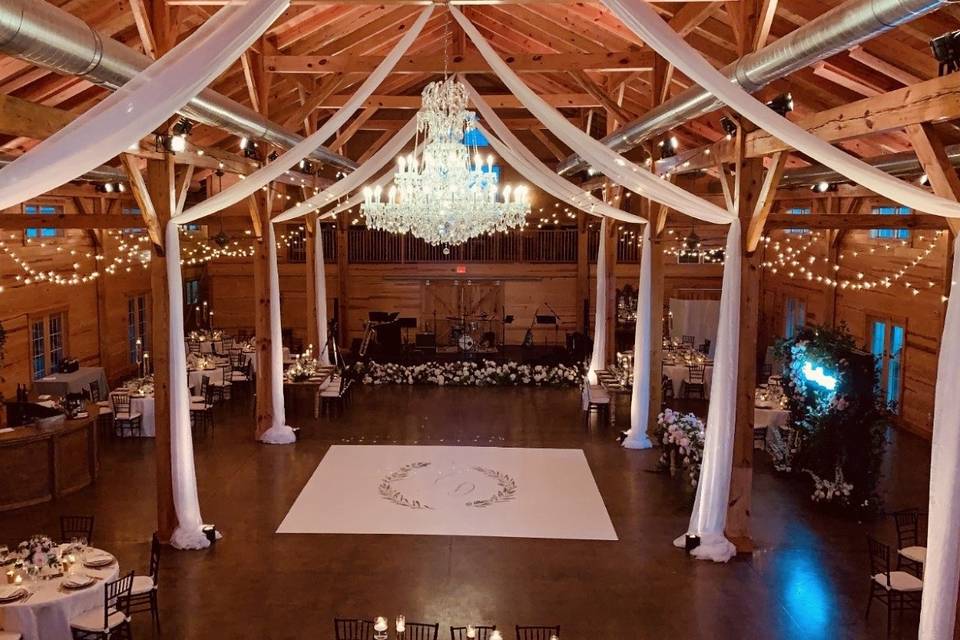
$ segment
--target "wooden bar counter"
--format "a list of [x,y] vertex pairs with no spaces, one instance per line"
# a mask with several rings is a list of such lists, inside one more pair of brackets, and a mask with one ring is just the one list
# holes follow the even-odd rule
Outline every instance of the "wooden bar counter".
[[[96,479],[99,467],[97,444],[97,428],[98,406],[90,403],[87,407],[88,417],[71,420],[64,415],[43,418],[0,434],[0,512],[49,501],[79,490],[89,485]],[[16,405],[7,405],[8,416]]]

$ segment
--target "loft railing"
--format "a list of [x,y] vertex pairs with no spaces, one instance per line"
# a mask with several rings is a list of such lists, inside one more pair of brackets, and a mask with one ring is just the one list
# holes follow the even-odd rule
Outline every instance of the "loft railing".
[[500,233],[474,238],[463,244],[449,247],[431,245],[409,234],[402,235],[362,228],[351,228],[348,237],[348,258],[351,263],[408,263],[441,262],[503,263],[512,262],[549,263],[575,263],[577,259],[577,231],[573,229],[529,230],[517,233]]

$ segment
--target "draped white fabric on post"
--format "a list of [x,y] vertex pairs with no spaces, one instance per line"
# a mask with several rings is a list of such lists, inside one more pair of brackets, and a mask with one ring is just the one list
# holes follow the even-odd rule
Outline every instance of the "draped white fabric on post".
[[[936,382],[929,493],[927,548],[926,561],[923,568],[923,589],[919,631],[919,640],[937,640],[953,638],[960,576],[960,529],[957,525],[960,520],[960,403],[957,392],[960,387],[960,294],[955,290],[948,301],[940,349]],[[960,282],[960,236],[954,242],[953,282]]]
[[[725,563],[736,554],[735,547],[724,535],[731,477],[736,414],[737,374],[738,370],[741,262],[741,226],[738,219],[734,219],[729,228],[725,252],[719,324],[711,394],[707,418],[703,461],[688,532],[701,538],[700,546],[692,552],[694,556]],[[685,536],[681,536],[673,543],[679,547],[685,547]]]
[[662,179],[624,158],[579,129],[530,89],[498,55],[470,21],[454,6],[450,6],[449,10],[499,78],[527,109],[574,151],[614,181],[632,191],[698,219],[716,223],[728,223],[733,216],[729,212]]
[[91,170],[130,148],[186,104],[245,51],[287,7],[289,0],[238,0],[222,8],[186,39],[121,87],[57,132],[0,171],[0,209],[4,209],[49,191]]
[[624,448],[641,449],[651,448],[652,444],[647,434],[649,414],[649,395],[651,380],[651,326],[654,318],[658,317],[651,308],[652,288],[652,273],[651,262],[652,256],[651,225],[647,224],[643,233],[641,263],[639,279],[634,347],[633,378],[630,411],[630,428],[623,442]]
[[179,227],[175,224],[168,223],[165,230],[166,273],[168,281],[169,326],[168,335],[168,380],[170,426],[171,470],[174,507],[179,524],[171,536],[170,544],[179,549],[195,549],[206,548],[210,544],[202,530],[203,521],[200,514],[189,411],[190,393],[188,386],[185,343],[184,338],[182,281],[180,259]]
[[597,384],[598,380],[596,371],[606,368],[607,306],[606,250],[607,234],[607,219],[605,216],[601,223],[596,269],[596,295],[593,349],[587,375],[590,384]]
[[664,21],[645,0],[603,0],[604,4],[647,44],[688,76],[723,102],[743,115],[753,123],[802,153],[815,159],[860,185],[913,209],[946,217],[960,217],[960,203],[939,196],[887,174],[821,139],[776,113],[718,71]]
[[292,207],[273,218],[273,223],[288,221],[304,215],[321,207],[329,205],[344,195],[363,186],[375,174],[394,159],[414,136],[417,126],[416,115],[382,147],[365,162],[357,170],[335,182],[325,189],[304,201]]
[[272,401],[273,422],[270,428],[261,435],[260,442],[272,444],[287,444],[295,442],[296,436],[292,428],[285,424],[284,381],[283,353],[281,319],[279,284],[275,231],[272,223],[267,223],[269,272],[270,320],[271,351]]
[[315,132],[282,154],[275,160],[226,189],[192,207],[174,219],[181,224],[195,221],[240,201],[275,180],[312,152],[343,125],[383,81],[419,34],[433,10],[433,5],[428,5],[422,11],[407,33],[403,36],[386,57],[364,81],[355,93]]
[[318,343],[317,348],[318,360],[321,365],[330,365],[330,358],[327,346],[328,332],[326,286],[322,231],[319,219],[315,217],[314,222],[315,235],[314,240],[314,287]]

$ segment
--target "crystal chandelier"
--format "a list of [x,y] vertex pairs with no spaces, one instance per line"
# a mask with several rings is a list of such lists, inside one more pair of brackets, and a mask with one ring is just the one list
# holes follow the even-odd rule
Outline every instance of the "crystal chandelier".
[[467,109],[468,101],[465,86],[451,78],[429,84],[422,93],[422,106],[417,115],[418,137],[423,133],[424,143],[415,147],[414,153],[398,158],[393,184],[385,193],[381,187],[365,188],[363,210],[368,228],[400,233],[410,233],[434,245],[444,244],[457,245],[477,236],[523,226],[530,211],[526,187],[499,186],[497,174],[493,170],[493,157],[487,157],[486,164],[474,148],[471,159],[471,150],[464,140],[465,134],[476,127],[476,115]]

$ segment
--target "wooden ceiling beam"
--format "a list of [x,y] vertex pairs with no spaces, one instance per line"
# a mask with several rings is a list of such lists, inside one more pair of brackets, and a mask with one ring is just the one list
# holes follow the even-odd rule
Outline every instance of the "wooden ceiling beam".
[[[407,96],[375,94],[371,96],[362,104],[362,108],[376,107],[386,109],[409,109],[418,110],[422,105],[422,99],[420,95]],[[597,107],[602,106],[600,100],[588,94],[547,94],[539,96],[549,104],[557,108],[578,107]],[[511,94],[483,95],[490,107],[498,109],[520,109],[524,108],[521,102]],[[325,109],[338,109],[344,105],[351,96],[342,94],[332,96],[321,104],[318,108]]]
[[[607,72],[622,71],[649,71],[653,64],[653,53],[635,48],[629,50],[587,53],[533,54],[514,54],[504,60],[515,72],[526,73],[565,72],[586,70]],[[281,74],[371,73],[383,60],[384,56],[298,56],[279,55],[264,57],[264,63],[268,70]],[[391,74],[440,73],[444,70],[443,54],[432,53],[424,55],[404,56],[392,70]],[[447,69],[452,73],[491,73],[490,67],[479,54],[470,53],[463,55],[452,55],[447,63]]]
[[940,216],[924,214],[913,214],[905,216],[886,216],[870,214],[847,214],[826,213],[820,214],[795,215],[791,214],[770,214],[767,218],[765,228],[771,230],[790,228],[815,229],[886,229],[897,228],[920,229],[944,229],[948,226],[946,219]]
[[7,230],[24,230],[30,228],[74,229],[117,229],[139,227],[140,219],[134,216],[121,214],[55,214],[29,215],[10,213],[1,213],[0,218],[0,229]]

